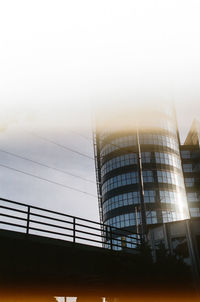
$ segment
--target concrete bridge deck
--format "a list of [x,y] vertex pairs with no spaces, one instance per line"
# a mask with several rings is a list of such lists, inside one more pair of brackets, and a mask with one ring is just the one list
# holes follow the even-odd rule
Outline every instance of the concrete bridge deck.
[[4,230],[0,230],[0,241],[1,245],[0,252],[0,286],[2,290],[8,288],[20,288],[23,290],[29,290],[46,291],[54,295],[63,296],[76,296],[79,292],[94,293],[98,292],[105,295],[106,292],[122,290],[132,288],[138,279],[138,265],[140,258],[137,252],[133,250],[128,252],[124,251],[114,251],[102,248],[55,239],[39,236]]

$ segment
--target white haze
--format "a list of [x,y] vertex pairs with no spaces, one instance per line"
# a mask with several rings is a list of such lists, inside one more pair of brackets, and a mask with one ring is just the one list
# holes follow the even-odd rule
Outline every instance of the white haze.
[[[176,104],[183,139],[194,117],[199,118],[200,40],[200,2],[193,0],[173,0],[99,1],[90,0],[61,1],[42,0],[38,1],[7,0],[0,3],[0,84],[0,138],[1,148],[56,167],[63,168],[95,181],[94,161],[60,149],[56,146],[35,138],[28,133],[33,131],[48,138],[93,156],[92,141],[71,133],[72,130],[91,137],[91,113],[96,102],[109,105],[113,99],[123,104],[126,99],[136,103],[141,99],[150,100],[156,98],[173,100]],[[46,183],[1,167],[0,196],[52,208],[98,220],[97,198]],[[87,191],[96,195],[96,186],[57,173],[1,153],[0,157],[1,163]]]

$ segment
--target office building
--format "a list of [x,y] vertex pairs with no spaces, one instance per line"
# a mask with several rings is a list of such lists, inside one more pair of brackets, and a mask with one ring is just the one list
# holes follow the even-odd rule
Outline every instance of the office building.
[[147,108],[133,108],[124,110],[121,108],[117,113],[113,110],[106,112],[104,116],[101,115],[97,116],[96,128],[96,132],[94,136],[94,141],[96,164],[96,169],[100,215],[101,221],[105,224],[132,232],[141,234],[145,236],[151,226],[156,226],[171,222],[181,221],[190,218],[189,214],[186,195],[180,152],[180,147],[179,134],[177,128],[176,116],[174,108],[169,104],[157,104]]
[[194,120],[194,121],[183,145],[180,145],[180,151],[184,177],[185,187],[190,215],[189,219],[153,226],[152,225],[149,231],[148,238],[152,248],[156,255],[156,246],[162,241],[170,252],[177,255],[179,257],[183,258],[186,263],[192,265],[195,276],[199,276],[200,270],[200,139],[200,126],[198,122]]
[[187,197],[191,218],[200,217],[200,152],[199,131],[200,127],[197,121],[194,121],[190,130],[188,134],[184,144],[180,146],[184,177],[185,181],[185,185]]

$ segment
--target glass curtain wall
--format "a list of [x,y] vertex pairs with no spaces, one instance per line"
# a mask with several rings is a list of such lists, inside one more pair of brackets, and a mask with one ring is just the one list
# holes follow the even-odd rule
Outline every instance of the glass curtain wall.
[[[140,232],[142,223],[141,214],[142,209],[141,202],[143,202],[147,227],[149,225],[181,220],[189,218],[180,154],[178,136],[174,109],[170,105],[167,107],[158,106],[147,111],[143,110],[136,114],[126,113],[117,116],[116,120],[112,118],[106,122],[101,123],[97,123],[96,137],[98,149],[98,161],[99,181],[98,185],[102,195],[101,196],[102,219],[105,224],[135,232]],[[142,168],[139,164],[139,154],[141,156]],[[138,144],[139,143],[141,152],[139,153]],[[140,175],[142,175],[142,184],[141,182]],[[97,121],[101,120],[101,116]]]

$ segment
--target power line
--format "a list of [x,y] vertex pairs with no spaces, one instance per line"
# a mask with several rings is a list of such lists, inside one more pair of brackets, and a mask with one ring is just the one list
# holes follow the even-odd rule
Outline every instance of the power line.
[[31,134],[43,140],[53,144],[59,147],[67,150],[77,154],[81,156],[85,157],[89,159],[94,160],[94,158],[90,156],[78,151],[63,145],[55,142],[56,141],[51,140],[37,134],[31,132]]
[[98,196],[88,192],[86,192],[70,186],[66,185],[53,181],[47,179],[42,177],[37,176],[33,174],[26,172],[10,167],[6,165],[0,164],[0,166],[1,166],[8,169],[13,170],[13,171],[21,173],[35,178],[48,182],[56,185],[61,186],[68,189],[82,193],[93,197],[97,197]]
[[70,172],[68,172],[64,170],[52,167],[46,164],[32,160],[26,157],[21,156],[14,153],[12,153],[2,149],[0,149],[0,152],[2,152],[18,158],[28,161],[33,163],[50,169],[66,174],[83,180],[88,182],[95,183],[95,182],[89,179],[87,179],[78,175],[74,174]]
[[[127,153],[133,154],[134,152],[128,149],[126,148],[128,147],[123,147],[122,145],[122,147],[118,145],[114,144],[110,142],[106,143],[106,145],[110,145],[115,147],[118,148],[112,151],[115,152],[122,148],[126,150]],[[75,131],[70,130],[72,131],[71,132],[75,133],[75,134],[85,138],[89,141],[92,141],[93,143],[93,139],[89,137],[84,136],[81,134]],[[102,156],[99,157],[102,158]]]
[[[72,133],[76,133],[75,134],[80,136],[83,137],[89,141],[92,141],[93,143],[93,139],[89,137],[83,135],[75,131],[73,131],[71,130]],[[105,143],[108,145],[109,145],[119,148],[117,149],[123,148],[125,148],[120,146],[109,142],[110,143]],[[126,153],[131,153],[132,155],[133,152],[129,150],[125,150],[128,152]],[[112,151],[118,151],[116,150],[118,149],[114,150]]]
[[70,132],[80,136],[81,137],[85,138],[86,140],[91,141],[92,139],[92,138],[82,134],[73,130],[70,130]]
[[[117,150],[122,148],[125,149],[127,153],[133,154],[134,152],[129,149],[126,147],[120,146],[116,144],[109,142],[107,142],[106,145],[110,145],[115,147],[117,148],[119,149],[114,150],[112,150],[114,151],[112,152],[119,151]],[[93,139],[88,137],[84,136],[81,134],[75,131],[70,131],[80,136],[84,137],[88,140],[93,142]]]

